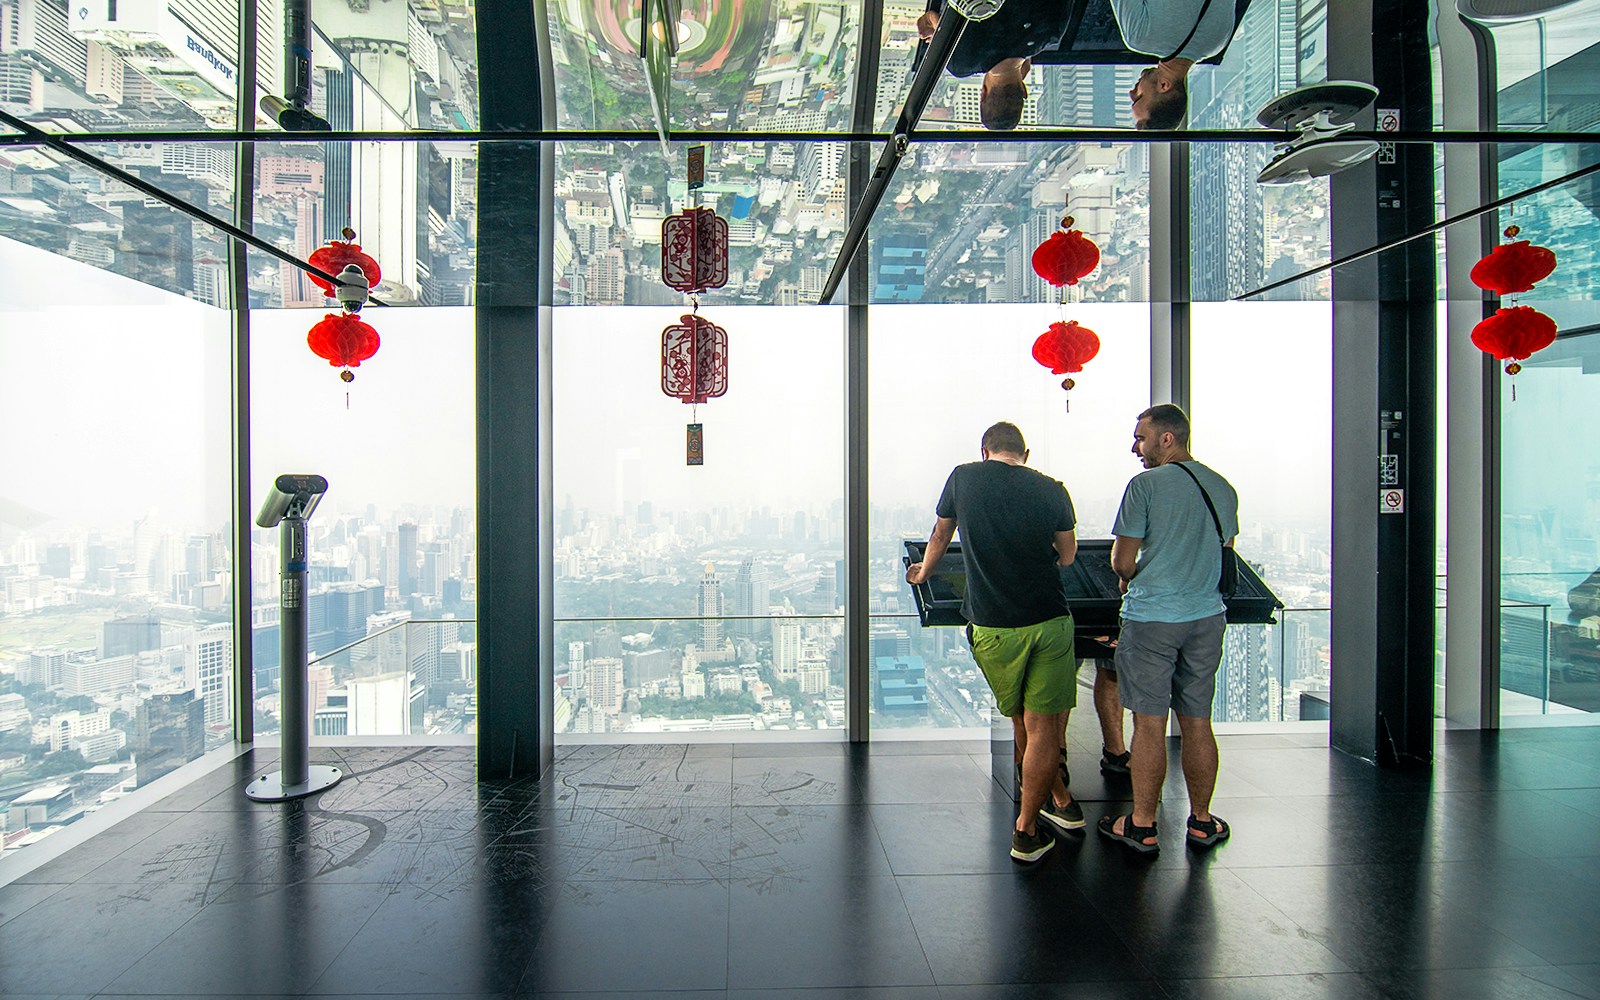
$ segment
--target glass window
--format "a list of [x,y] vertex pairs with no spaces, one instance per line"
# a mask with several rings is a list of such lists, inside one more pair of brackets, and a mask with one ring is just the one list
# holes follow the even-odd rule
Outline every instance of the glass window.
[[1063,482],[1075,503],[1078,539],[1108,539],[1125,484],[1140,468],[1130,452],[1134,419],[1148,404],[1150,389],[1150,316],[1147,304],[1075,304],[1064,315],[1095,331],[1102,346],[1066,394],[1060,378],[1033,360],[1032,343],[1063,311],[1056,305],[874,306],[870,314],[869,411],[870,565],[873,691],[884,691],[883,670],[905,671],[904,657],[925,676],[926,706],[897,707],[874,700],[871,723],[875,731],[898,729],[967,730],[963,735],[987,737],[992,698],[958,628],[920,626],[912,596],[904,580],[905,539],[927,540],[941,490],[954,465],[979,460],[979,439],[991,424],[1006,419],[1018,424],[1031,451],[1028,465]]
[[[342,240],[345,227],[355,230],[355,241],[381,268],[382,280],[371,293],[389,305],[460,306],[469,304],[475,266],[477,146],[464,142],[389,142],[288,143],[256,143],[255,235],[304,261],[328,240]],[[264,254],[253,255],[249,281],[250,303],[257,308],[325,307],[332,303],[302,270]]]
[[1329,672],[1331,571],[1332,306],[1325,302],[1194,303],[1191,314],[1193,454],[1229,479],[1239,494],[1240,534],[1235,546],[1286,606],[1279,625],[1234,626],[1229,630],[1215,708],[1217,722],[1253,722],[1324,718],[1331,679]]
[[[24,847],[233,738],[233,651],[230,474],[231,314],[46,250],[0,238],[0,395],[8,418],[0,422],[0,449],[6,469],[0,504],[0,774],[10,805],[0,821],[6,849]],[[187,231],[188,221],[171,212],[170,223]]]
[[[227,245],[220,233],[104,173],[42,147],[0,146],[0,234],[75,261],[215,306],[228,306]],[[189,204],[225,218],[232,218],[233,146],[151,142],[89,146],[95,154]]]
[[[674,130],[761,131],[835,131],[849,128],[861,26],[859,3],[813,3],[806,0],[779,0],[773,3],[678,3],[675,59],[664,82],[669,126]],[[573,130],[655,129],[648,75],[641,53],[642,4],[634,2],[561,0],[548,4],[559,127]]]
[[[1055,303],[1064,295],[1072,302],[1131,302],[1149,299],[1149,145],[1113,143],[1059,145],[1003,143],[914,143],[894,177],[872,224],[872,301],[876,303]],[[1036,275],[1031,264],[1032,251],[1054,233],[1066,216],[1102,251],[1099,266],[1078,284],[1057,290]]]
[[[287,472],[323,475],[330,488],[308,524],[310,690],[315,735],[431,735],[472,732],[475,724],[475,460],[473,312],[467,308],[368,308],[360,315],[381,334],[380,351],[355,369],[352,383],[307,347],[307,330],[326,313],[316,309],[252,311],[252,509],[258,511],[273,477]],[[257,529],[252,544],[256,730],[260,735],[279,729],[278,529]]]
[[[554,316],[556,667],[558,734],[843,730],[845,718],[842,602],[844,309],[829,307],[780,308],[701,305],[700,315],[727,331],[727,394],[692,407],[662,392],[662,331],[691,309],[681,304],[673,308],[559,307]],[[687,464],[687,427],[692,421],[703,428],[703,465]]]

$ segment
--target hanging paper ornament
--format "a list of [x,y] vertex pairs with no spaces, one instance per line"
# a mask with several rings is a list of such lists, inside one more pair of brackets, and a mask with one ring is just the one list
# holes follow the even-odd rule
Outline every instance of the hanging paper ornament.
[[307,343],[313,352],[329,361],[331,366],[345,368],[339,377],[349,383],[355,376],[350,370],[375,354],[381,342],[376,330],[353,314],[330,314],[314,325],[308,334]]
[[678,323],[663,329],[661,352],[661,386],[664,393],[687,404],[698,404],[723,395],[728,388],[728,340],[726,330],[695,314],[684,314]]
[[1512,363],[1506,366],[1507,373],[1515,376],[1522,368],[1516,361],[1524,360],[1555,341],[1558,326],[1550,317],[1531,307],[1516,306],[1498,309],[1495,314],[1477,324],[1471,335],[1472,343],[1481,350],[1500,360],[1510,359]]
[[1053,286],[1073,285],[1094,270],[1100,259],[1100,249],[1079,230],[1071,228],[1075,220],[1070,215],[1062,220],[1061,227],[1035,249],[1032,256],[1032,266],[1036,273]]
[[[353,242],[355,231],[346,226],[342,231],[346,241],[332,240],[312,253],[309,258],[309,263],[323,271],[339,276],[349,264],[360,268],[367,280],[368,288],[374,287],[381,281],[381,271],[375,259],[361,251],[361,247]],[[322,290],[326,297],[335,297],[335,291],[333,283],[317,275],[308,273],[307,278]]]
[[[1549,276],[1557,265],[1556,254],[1548,248],[1532,245],[1530,240],[1516,240],[1495,247],[1493,251],[1474,265],[1470,273],[1470,280],[1479,287],[1503,296],[1532,290],[1537,282]],[[1520,228],[1514,225],[1505,230],[1506,238],[1513,238],[1520,233]]]
[[686,293],[695,293],[724,286],[728,279],[728,223],[709,208],[690,207],[678,214],[664,218],[662,226],[662,281],[670,287]]
[[1084,364],[1093,359],[1101,348],[1099,338],[1093,331],[1080,325],[1076,321],[1052,323],[1047,331],[1036,339],[1032,351],[1034,359],[1057,374],[1081,372]]

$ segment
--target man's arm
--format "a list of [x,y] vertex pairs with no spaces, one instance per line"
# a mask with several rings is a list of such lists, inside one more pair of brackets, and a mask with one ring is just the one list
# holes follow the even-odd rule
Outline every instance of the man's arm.
[[923,561],[910,565],[907,570],[906,580],[909,584],[918,585],[930,578],[945,554],[955,534],[957,523],[955,518],[938,517],[924,551]]
[[1119,580],[1119,589],[1126,594],[1128,584],[1137,572],[1137,560],[1142,538],[1122,536],[1115,536],[1111,552],[1111,565]]
[[1077,549],[1077,543],[1074,530],[1055,532],[1054,546],[1058,556],[1057,564],[1062,567],[1069,566],[1073,563]]

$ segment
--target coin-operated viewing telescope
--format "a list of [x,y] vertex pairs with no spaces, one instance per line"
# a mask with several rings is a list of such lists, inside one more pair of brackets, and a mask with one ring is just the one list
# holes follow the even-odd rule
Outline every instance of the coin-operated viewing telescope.
[[309,624],[306,602],[308,563],[306,523],[329,486],[322,476],[303,474],[278,475],[255,521],[261,528],[280,528],[280,668],[281,770],[253,780],[245,789],[246,796],[257,801],[283,801],[316,793],[337,783],[343,776],[338,767],[308,764],[309,734],[308,664]]

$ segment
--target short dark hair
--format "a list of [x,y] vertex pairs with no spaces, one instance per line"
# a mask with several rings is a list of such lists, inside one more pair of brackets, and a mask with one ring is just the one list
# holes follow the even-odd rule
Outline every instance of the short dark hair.
[[980,118],[985,128],[992,130],[1014,130],[1021,121],[1027,92],[1025,85],[1018,81],[989,85],[980,98]]
[[1021,431],[1015,424],[1002,421],[993,425],[985,431],[981,441],[982,448],[991,453],[1003,453],[1019,455],[1026,453],[1026,445]]
[[1182,408],[1174,404],[1157,404],[1139,414],[1138,419],[1142,421],[1148,419],[1157,433],[1172,433],[1177,444],[1187,449],[1191,429],[1190,420]]
[[1182,78],[1173,80],[1170,90],[1153,93],[1148,99],[1148,113],[1144,122],[1137,127],[1141,129],[1158,130],[1166,131],[1178,129],[1182,124],[1187,111],[1188,102],[1186,83]]

